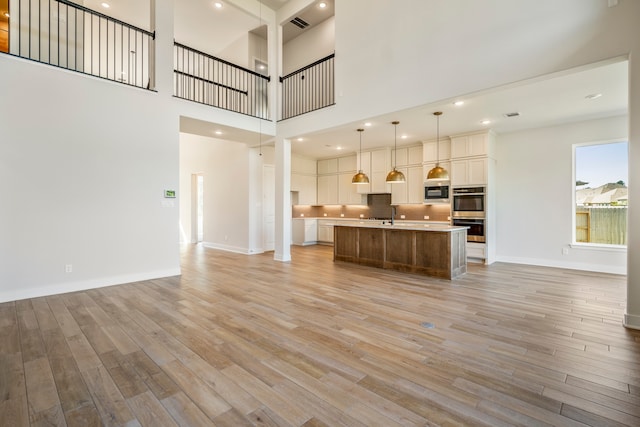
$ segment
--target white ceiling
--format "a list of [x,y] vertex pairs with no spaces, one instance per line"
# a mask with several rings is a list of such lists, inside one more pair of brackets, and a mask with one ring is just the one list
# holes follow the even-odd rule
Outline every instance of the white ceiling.
[[[382,116],[365,118],[361,121],[320,132],[292,136],[292,152],[312,158],[321,158],[356,152],[358,148],[358,128],[368,121],[372,124],[362,135],[363,149],[367,149],[393,145],[394,130],[391,121],[398,120],[398,146],[408,145],[436,138],[436,122],[432,112],[444,111],[440,119],[440,137],[484,129],[480,122],[483,118],[493,120],[488,126],[500,134],[539,127],[623,114],[627,113],[628,81],[628,66],[626,60],[610,64],[569,72],[460,97],[466,104],[461,107],[453,106],[454,99]],[[229,3],[221,10],[214,10],[213,0],[176,0],[175,33],[176,40],[214,55],[260,24],[259,19],[250,16]],[[84,0],[85,6],[145,29],[150,29],[149,0],[105,0],[112,6],[106,10],[100,5],[104,0]],[[222,125],[190,121],[183,130],[202,135],[211,136],[215,130],[224,129],[227,139],[254,145],[259,136],[251,132],[233,130]],[[313,6],[297,14],[308,21],[322,20],[312,15],[316,12]],[[289,0],[262,0],[263,4],[277,10]],[[585,96],[596,93],[603,93],[599,99],[587,100]],[[507,118],[502,115],[518,111],[521,117]],[[198,40],[207,40],[207,46],[198,46]],[[296,141],[299,136],[304,141]]]
[[[398,147],[436,138],[436,119],[432,112],[443,111],[440,121],[440,137],[491,128],[500,134],[541,127],[625,114],[628,106],[628,64],[626,60],[605,65],[507,86],[482,93],[463,96],[436,104],[364,119],[358,122],[319,132],[293,136],[292,152],[312,158],[331,157],[357,151],[359,142],[357,128],[366,128],[362,136],[363,150],[394,145],[394,128],[391,122],[395,120],[401,121],[397,128]],[[504,113],[520,112],[520,117],[506,118]],[[599,93],[603,96],[591,100],[584,97]],[[465,101],[464,105],[459,107],[452,103],[457,100]],[[481,121],[486,119],[491,120],[491,124],[482,126]],[[365,122],[371,122],[371,127],[364,127]],[[304,140],[297,141],[298,136]]]

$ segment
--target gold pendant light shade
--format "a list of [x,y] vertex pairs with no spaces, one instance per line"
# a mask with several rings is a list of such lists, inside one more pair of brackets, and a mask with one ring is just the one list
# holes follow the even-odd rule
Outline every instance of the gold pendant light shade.
[[353,184],[369,184],[369,179],[367,175],[360,170],[359,171],[359,172],[353,176],[352,181]]
[[449,176],[448,171],[437,164],[436,165],[436,166],[430,170],[429,171],[427,177],[428,180],[449,180]]
[[399,171],[394,167],[392,171],[389,172],[386,178],[386,182],[389,183],[403,183],[407,180],[406,179],[404,175],[401,171]]
[[392,184],[399,183],[403,183],[407,181],[404,174],[396,169],[397,163],[397,126],[399,123],[399,121],[393,121],[392,123],[394,126],[394,166],[392,170],[388,174],[386,178],[386,183]]
[[433,115],[435,115],[437,119],[437,134],[436,147],[437,155],[436,166],[430,170],[427,175],[427,180],[432,180],[445,181],[449,180],[449,174],[447,170],[443,168],[439,165],[439,119],[443,112],[434,112]]
[[369,179],[367,175],[362,171],[362,133],[365,129],[357,129],[360,135],[360,167],[358,173],[353,176],[352,181],[353,184],[369,184]]

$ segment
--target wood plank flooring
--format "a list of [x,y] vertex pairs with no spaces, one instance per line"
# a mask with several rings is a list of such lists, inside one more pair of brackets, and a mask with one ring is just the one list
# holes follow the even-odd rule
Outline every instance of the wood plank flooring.
[[625,277],[557,269],[496,263],[489,267],[471,264],[468,273],[454,282],[332,261],[332,248],[320,246],[293,247],[293,263],[274,262],[271,254],[247,256],[191,246],[182,251],[183,276],[0,304],[0,426],[208,426],[390,426],[471,425],[640,426],[640,333],[621,327],[625,304]]

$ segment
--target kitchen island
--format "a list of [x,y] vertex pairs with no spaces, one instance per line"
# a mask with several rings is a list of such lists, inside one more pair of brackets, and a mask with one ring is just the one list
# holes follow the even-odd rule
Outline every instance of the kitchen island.
[[452,279],[466,273],[467,269],[466,256],[466,227],[428,224],[422,225],[403,225],[357,223],[336,224],[334,228],[334,261],[343,261],[382,268],[423,274],[431,276]]

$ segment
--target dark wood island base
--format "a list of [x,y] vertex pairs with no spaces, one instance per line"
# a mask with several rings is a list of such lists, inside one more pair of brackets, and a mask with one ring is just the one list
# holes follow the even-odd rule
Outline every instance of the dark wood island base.
[[464,274],[467,270],[466,253],[466,227],[450,227],[444,226],[433,228],[390,226],[375,227],[371,226],[335,225],[334,230],[334,261],[341,261],[382,268],[428,275],[441,278],[452,279]]

